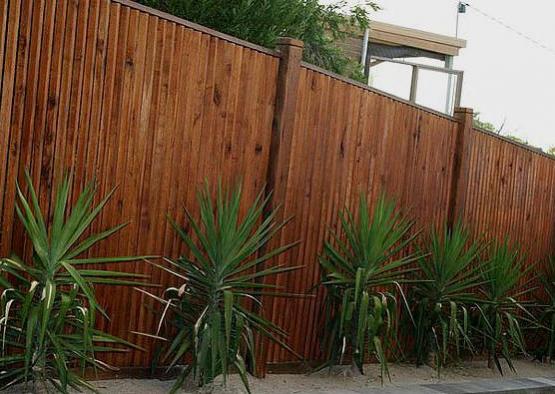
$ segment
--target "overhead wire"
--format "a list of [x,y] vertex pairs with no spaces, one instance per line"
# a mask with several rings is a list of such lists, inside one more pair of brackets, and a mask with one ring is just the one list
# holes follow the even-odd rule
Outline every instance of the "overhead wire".
[[486,18],[498,24],[508,30],[516,34],[522,38],[532,43],[538,47],[546,51],[555,56],[555,49],[543,43],[529,35],[510,25],[499,18],[492,15],[469,3],[456,0],[452,0],[459,4],[461,3],[465,5],[472,10],[476,12]]

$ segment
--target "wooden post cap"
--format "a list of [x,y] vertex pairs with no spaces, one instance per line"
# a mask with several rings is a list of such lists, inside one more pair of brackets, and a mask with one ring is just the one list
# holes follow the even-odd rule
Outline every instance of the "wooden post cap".
[[474,110],[471,108],[461,107],[457,107],[454,109],[454,113],[469,114],[473,114]]
[[292,46],[302,48],[304,48],[304,41],[293,38],[287,37],[279,37],[277,41],[277,45],[280,46]]

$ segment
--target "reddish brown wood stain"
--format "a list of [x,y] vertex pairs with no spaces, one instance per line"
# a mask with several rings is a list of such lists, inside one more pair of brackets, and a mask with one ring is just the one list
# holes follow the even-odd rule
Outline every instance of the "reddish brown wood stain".
[[[406,104],[308,69],[303,68],[301,74],[288,184],[283,208],[286,216],[296,217],[289,229],[282,236],[282,242],[302,241],[302,246],[282,257],[282,261],[306,266],[301,273],[295,272],[284,276],[277,282],[290,292],[303,293],[310,291],[321,279],[317,259],[330,229],[338,226],[338,211],[346,207],[356,209],[360,193],[366,193],[374,202],[382,191],[393,197],[416,219],[419,227],[441,224],[446,218],[450,185],[454,145],[458,124],[453,120],[414,108]],[[319,289],[316,298],[278,300],[274,302],[271,316],[291,334],[291,341],[295,349],[309,361],[320,358],[318,339],[321,333],[320,313],[324,294]],[[290,354],[276,346],[270,346],[268,362],[285,362],[294,360]]]
[[511,142],[475,129],[471,153],[471,163],[467,189],[467,198],[464,210],[464,221],[475,234],[490,239],[504,240],[506,236],[511,241],[519,244],[531,262],[540,262],[553,251],[554,235],[554,225],[553,220],[555,212],[554,202],[555,194],[555,162],[551,158],[528,149],[523,148]]
[[[113,199],[93,226],[95,230],[131,221],[123,231],[91,252],[98,255],[148,254],[178,256],[184,249],[165,219],[168,212],[179,221],[184,221],[183,205],[196,207],[196,192],[206,179],[214,186],[220,176],[227,184],[243,179],[245,202],[252,200],[265,184],[279,58],[206,34],[109,0],[73,1],[8,0],[0,2],[1,131],[0,138],[0,202],[1,216],[0,255],[28,250],[21,227],[14,218],[15,180],[22,182],[23,168],[30,168],[43,206],[48,210],[53,198],[53,186],[69,167],[75,171],[73,199],[86,180],[97,177],[100,197],[118,185]],[[152,330],[154,317],[142,305],[146,300],[130,288],[99,287],[96,292],[112,319],[101,324],[113,333],[150,346],[145,340],[131,336],[130,330]],[[151,360],[149,351],[107,357],[109,361],[121,366],[147,366]],[[173,279],[143,263],[120,265],[124,270],[151,274],[154,281],[169,285]]]
[[[13,250],[29,258],[29,246],[14,213],[16,179],[22,182],[23,169],[29,167],[43,206],[49,208],[53,200],[53,187],[70,167],[75,173],[73,200],[86,181],[95,177],[99,180],[99,197],[118,185],[115,197],[93,226],[95,231],[131,220],[123,232],[89,252],[95,255],[156,254],[176,257],[185,250],[166,221],[166,213],[183,222],[182,206],[195,207],[195,193],[207,178],[213,186],[219,177],[227,184],[243,180],[246,206],[267,181],[280,58],[275,53],[120,0],[5,0],[0,2],[0,128],[0,256]],[[295,216],[276,242],[302,241],[301,245],[278,259],[282,263],[305,266],[303,270],[278,277],[277,282],[289,292],[305,293],[320,281],[318,257],[330,229],[338,226],[338,211],[346,206],[355,210],[360,192],[368,195],[373,203],[382,192],[392,196],[417,222],[417,228],[428,229],[447,220],[451,206],[454,161],[459,123],[454,119],[401,101],[305,64],[300,70],[293,125],[282,158],[274,172],[288,176],[275,182],[284,217]],[[478,235],[502,238],[507,236],[524,247],[532,263],[553,252],[554,232],[555,160],[497,137],[474,129],[461,187],[464,191],[463,221]],[[102,327],[147,347],[148,351],[108,356],[108,361],[121,366],[148,366],[151,354],[151,342],[131,335],[128,331],[154,331],[155,321],[143,304],[151,302],[128,288],[98,287],[98,297],[113,319]],[[318,288],[313,298],[279,299],[267,303],[263,313],[288,330],[292,347],[308,360],[318,360],[323,294]],[[151,275],[153,281],[168,286],[174,279],[148,265],[127,263],[119,268]],[[293,356],[271,344],[266,351],[267,363],[294,362]]]

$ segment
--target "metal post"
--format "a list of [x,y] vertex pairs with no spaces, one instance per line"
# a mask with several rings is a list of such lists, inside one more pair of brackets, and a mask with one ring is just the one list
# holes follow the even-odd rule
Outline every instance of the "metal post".
[[[447,86],[446,100],[445,107],[445,113],[450,114],[452,113],[453,106],[452,105],[452,93],[453,79],[453,75],[449,73],[448,77]],[[446,55],[445,58],[445,68],[449,70],[453,70],[453,56]]]
[[367,85],[370,85],[370,75],[371,59],[369,55],[369,40],[370,28],[366,28],[364,33],[361,60]]
[[369,40],[369,28],[366,28],[364,32],[362,47],[361,59],[361,63],[364,68],[365,68],[367,61],[368,48]]
[[455,108],[459,108],[461,103],[462,90],[463,86],[464,72],[460,71],[457,75],[457,81],[455,93],[455,102],[454,106]]
[[[457,108],[460,104],[460,94],[463,86],[458,87],[461,79],[462,81],[462,77],[459,73],[457,80],[457,90],[455,93],[455,105],[453,106],[452,88],[453,84],[453,74],[449,74],[448,78],[446,102],[445,111],[448,115],[454,113],[454,108]],[[466,11],[466,3],[459,1],[457,5],[456,22],[455,33],[455,37],[458,38],[459,34],[459,28],[460,14],[465,13]],[[453,56],[446,56],[445,61],[445,68],[452,70],[453,68]]]
[[409,101],[415,103],[416,103],[417,92],[418,84],[418,66],[414,65],[412,67],[412,73],[411,84]]

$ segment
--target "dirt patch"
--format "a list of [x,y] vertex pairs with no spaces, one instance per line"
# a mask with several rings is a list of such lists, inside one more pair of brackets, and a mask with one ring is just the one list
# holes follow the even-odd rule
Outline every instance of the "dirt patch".
[[[347,392],[366,389],[374,389],[379,390],[382,386],[378,377],[379,369],[377,365],[368,365],[363,376],[347,376],[344,370],[336,370],[330,373],[326,370],[318,373],[309,375],[277,374],[269,375],[264,379],[250,378],[251,389],[254,394],[271,394],[332,393],[343,394]],[[487,368],[484,361],[468,362],[455,367],[444,369],[439,379],[435,370],[428,367],[417,367],[407,364],[390,364],[391,381],[384,382],[384,386],[389,388],[436,383],[452,383],[468,381],[476,379],[511,379],[517,377],[555,377],[555,366],[524,360],[516,360],[515,365],[518,372],[516,375],[508,371],[504,376]],[[172,386],[173,381],[133,379],[98,381],[93,383],[101,393],[132,394],[158,394],[167,393]],[[242,387],[238,376],[234,375],[229,378],[226,389],[222,387],[220,382],[210,389],[198,390],[189,383],[183,393],[242,394],[246,392]],[[26,391],[18,390],[9,393],[21,393]]]

